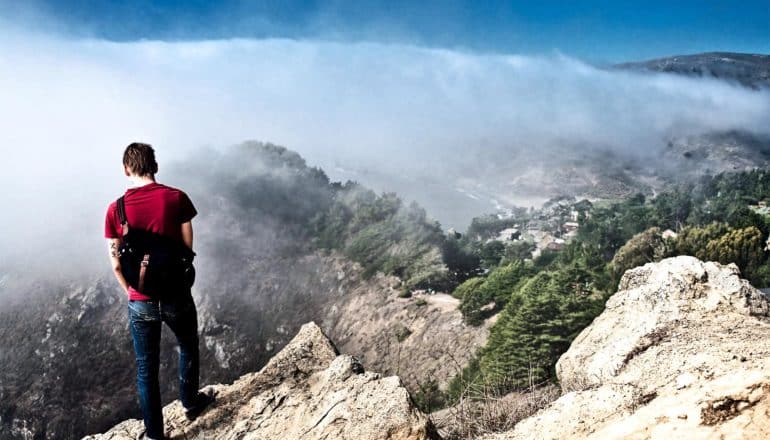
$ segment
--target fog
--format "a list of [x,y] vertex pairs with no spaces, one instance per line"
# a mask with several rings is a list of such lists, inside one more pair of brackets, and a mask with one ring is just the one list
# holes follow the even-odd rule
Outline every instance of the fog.
[[[654,156],[670,135],[734,129],[766,134],[770,128],[770,91],[753,91],[721,81],[601,69],[556,52],[539,56],[495,55],[403,45],[290,40],[286,39],[116,43],[91,39],[69,39],[4,27],[0,31],[0,146],[3,156],[0,177],[0,263],[11,263],[11,257],[27,261],[73,251],[75,261],[106,260],[102,235],[105,209],[129,184],[122,173],[121,154],[128,142],[142,141],[154,144],[160,166],[158,181],[174,186],[174,176],[163,175],[166,163],[193,160],[202,147],[220,149],[251,138],[276,143],[301,153],[311,165],[322,166],[333,179],[354,178],[379,190],[399,190],[407,201],[414,198],[432,213],[433,206],[475,212],[488,206],[455,190],[460,182],[499,162],[516,163],[524,156],[564,149],[610,149],[621,155],[642,160]],[[423,178],[456,194],[456,199],[441,201],[434,187],[413,185]],[[466,226],[439,217],[444,226]]]

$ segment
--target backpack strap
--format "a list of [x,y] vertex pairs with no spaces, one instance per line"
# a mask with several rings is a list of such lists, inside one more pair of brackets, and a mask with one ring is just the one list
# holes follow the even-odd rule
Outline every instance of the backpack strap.
[[117,199],[117,205],[118,215],[121,223],[122,229],[122,235],[125,236],[128,232],[128,223],[126,214],[125,209],[124,196],[122,196]]

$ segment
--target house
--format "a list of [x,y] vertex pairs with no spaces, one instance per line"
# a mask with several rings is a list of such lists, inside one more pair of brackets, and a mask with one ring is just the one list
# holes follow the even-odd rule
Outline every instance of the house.
[[562,226],[562,228],[566,233],[575,232],[579,228],[579,224],[575,221],[567,221],[569,222],[565,222]]
[[546,245],[546,249],[556,251],[560,251],[564,249],[566,245],[566,241],[560,238],[557,238],[550,242]]
[[518,228],[507,228],[501,231],[500,231],[496,240],[505,242],[506,241],[514,241],[520,239],[521,233]]

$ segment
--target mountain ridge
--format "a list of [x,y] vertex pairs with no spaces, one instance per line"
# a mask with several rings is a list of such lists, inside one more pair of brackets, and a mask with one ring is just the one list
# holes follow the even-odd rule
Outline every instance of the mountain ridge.
[[701,77],[710,77],[734,82],[753,89],[770,88],[770,55],[747,53],[723,52],[718,51],[684,55],[677,55],[646,60],[616,64],[614,68],[673,73],[683,75]]

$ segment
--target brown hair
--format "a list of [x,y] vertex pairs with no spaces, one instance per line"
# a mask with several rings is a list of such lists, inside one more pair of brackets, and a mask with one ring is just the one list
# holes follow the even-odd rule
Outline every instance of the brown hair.
[[135,143],[130,144],[125,150],[123,157],[123,164],[128,167],[130,171],[139,176],[151,176],[157,173],[158,167],[155,157],[154,151],[151,145],[143,143]]

